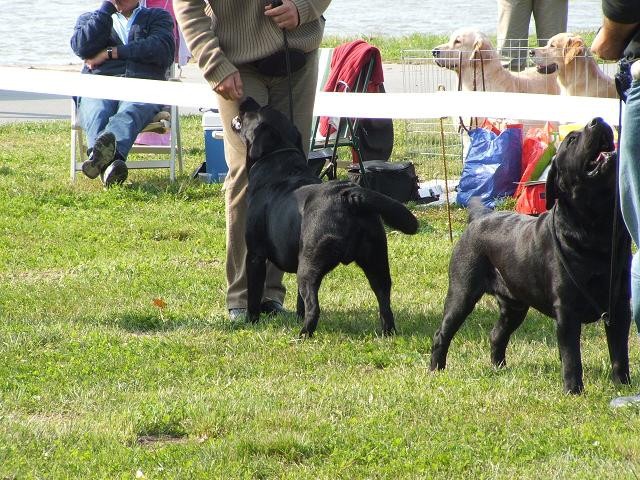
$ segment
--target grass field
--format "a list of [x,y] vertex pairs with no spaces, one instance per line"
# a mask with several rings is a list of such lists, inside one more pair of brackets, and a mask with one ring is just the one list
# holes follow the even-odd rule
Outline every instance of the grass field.
[[[323,312],[314,339],[297,341],[298,321],[290,315],[261,320],[260,324],[233,326],[227,321],[224,300],[224,221],[222,196],[219,185],[202,185],[184,175],[169,185],[167,171],[132,172],[126,186],[103,191],[98,181],[68,182],[69,122],[0,125],[0,479],[137,478],[520,478],[631,479],[640,476],[640,412],[635,409],[610,410],[607,405],[614,395],[635,393],[638,388],[612,385],[602,324],[588,325],[583,332],[585,394],[574,398],[563,394],[553,324],[533,311],[508,348],[508,367],[496,371],[489,363],[488,334],[497,310],[491,298],[483,298],[453,342],[447,371],[435,374],[428,372],[431,338],[441,319],[450,247],[445,209],[414,207],[422,228],[415,237],[388,232],[393,286],[392,300],[399,334],[391,338],[380,338],[375,299],[361,271],[353,266],[340,266],[325,279],[319,296]],[[199,117],[182,120],[187,173],[204,159]],[[632,377],[638,382],[639,345],[635,336],[631,342]],[[295,277],[287,274],[287,307],[294,308]],[[454,236],[464,229],[464,210],[453,210]]]

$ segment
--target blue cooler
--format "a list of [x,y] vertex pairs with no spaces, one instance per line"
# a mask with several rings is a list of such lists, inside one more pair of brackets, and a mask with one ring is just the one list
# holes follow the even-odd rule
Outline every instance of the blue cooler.
[[202,124],[204,131],[205,157],[206,165],[206,173],[211,174],[211,181],[216,182],[223,182],[228,171],[228,167],[225,159],[222,122],[218,112],[207,111],[203,115],[202,120]]

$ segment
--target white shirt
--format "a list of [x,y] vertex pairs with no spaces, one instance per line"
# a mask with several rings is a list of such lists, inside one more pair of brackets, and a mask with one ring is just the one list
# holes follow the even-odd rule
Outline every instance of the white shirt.
[[138,13],[142,7],[138,5],[133,11],[129,18],[125,17],[124,15],[119,12],[112,14],[113,23],[113,27],[118,36],[124,44],[127,44],[130,31],[134,21]]

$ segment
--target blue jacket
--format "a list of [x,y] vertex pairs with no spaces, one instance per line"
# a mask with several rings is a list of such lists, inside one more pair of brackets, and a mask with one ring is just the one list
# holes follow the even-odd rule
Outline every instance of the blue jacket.
[[110,45],[117,47],[118,59],[108,60],[97,68],[92,70],[85,65],[82,73],[149,79],[165,80],[169,69],[174,59],[175,46],[173,17],[166,11],[158,8],[143,8],[139,11],[131,28],[127,45],[123,44],[113,29],[112,15],[117,10],[112,3],[104,1],[98,10],[81,15],[78,19],[70,43],[74,53],[83,59],[92,58]]

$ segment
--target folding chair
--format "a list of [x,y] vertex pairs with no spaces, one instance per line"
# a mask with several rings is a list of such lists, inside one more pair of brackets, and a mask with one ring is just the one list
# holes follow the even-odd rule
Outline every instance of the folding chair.
[[[309,165],[319,176],[324,169],[327,161],[331,159],[333,152],[333,148],[326,148],[318,149],[316,138],[318,126],[319,117],[315,117],[311,127],[310,144],[308,159]],[[318,75],[316,88],[316,92],[321,91],[325,84],[329,75],[331,60],[333,52],[333,48],[320,48],[318,51]]]
[[[127,159],[127,168],[135,169],[169,168],[170,180],[174,181],[176,177],[175,168],[177,159],[179,171],[182,172],[181,144],[178,106],[171,106],[164,109],[155,116],[151,123],[146,126],[141,133],[145,133],[159,136],[170,133],[169,144],[148,145],[135,142],[129,153],[165,155],[166,159],[142,160]],[[75,181],[77,171],[81,171],[82,164],[86,157],[87,148],[84,142],[84,133],[79,122],[76,100],[72,99],[71,112],[71,154],[70,167],[71,181]],[[139,135],[137,141],[142,137]]]
[[[321,178],[335,179],[337,175],[338,159],[338,148],[347,146],[352,148],[356,151],[357,157],[356,161],[363,176],[365,172],[363,162],[357,131],[359,119],[355,118],[340,117],[337,126],[336,131],[326,136],[319,135],[320,118],[318,117],[315,122],[313,132],[311,138],[311,152],[321,150],[330,149],[331,153],[329,159],[329,163],[320,174]],[[349,93],[361,93],[366,92],[374,69],[376,59],[373,55],[362,67],[352,88],[342,80],[338,81],[334,91]]]

